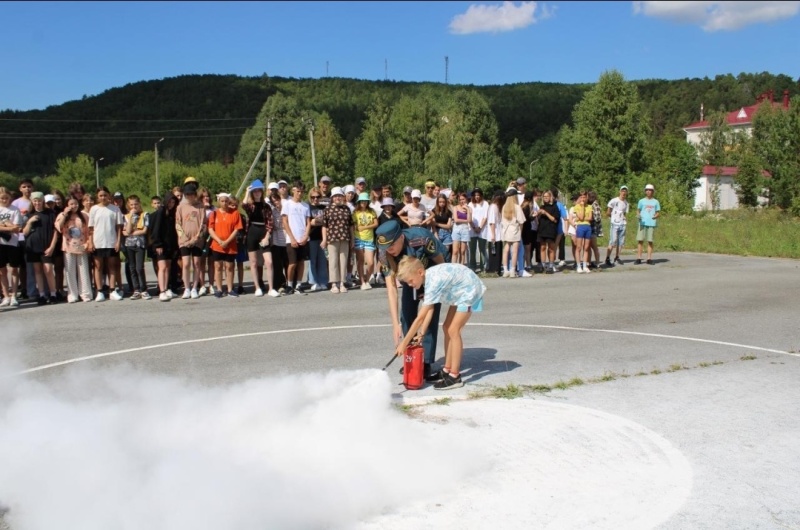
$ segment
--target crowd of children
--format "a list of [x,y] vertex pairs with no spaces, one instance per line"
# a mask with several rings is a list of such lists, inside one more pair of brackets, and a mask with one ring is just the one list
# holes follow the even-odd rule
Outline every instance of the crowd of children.
[[[368,188],[364,178],[357,179],[355,184],[336,188],[327,175],[310,191],[300,182],[277,181],[266,186],[258,179],[248,186],[242,200],[228,193],[213,194],[190,176],[182,185],[150,199],[150,212],[145,212],[141,198],[100,187],[93,195],[76,182],[65,195],[55,190],[50,194],[33,191],[32,181],[22,180],[18,191],[0,188],[0,263],[1,307],[14,307],[26,299],[41,305],[61,302],[152,299],[146,268],[150,259],[158,300],[195,299],[205,295],[235,297],[244,293],[244,262],[249,262],[254,295],[275,297],[324,290],[337,294],[353,289],[367,290],[386,281],[378,262],[375,229],[389,220],[429,230],[446,250],[446,261],[467,266],[477,273],[492,273],[504,277],[529,277],[538,272],[551,274],[565,267],[565,239],[571,240],[574,270],[584,274],[604,263],[606,267],[622,264],[619,251],[624,242],[629,207],[626,186],[603,209],[593,191],[576,193],[569,209],[559,200],[558,190],[528,190],[524,177],[513,182],[487,200],[480,188],[457,193],[428,180],[424,192],[406,186],[398,200],[389,184]],[[648,241],[647,263],[652,264],[652,234],[661,209],[650,184],[637,209],[639,220],[637,263],[641,263],[642,243]],[[598,247],[604,214],[610,218],[610,239],[603,262]]]

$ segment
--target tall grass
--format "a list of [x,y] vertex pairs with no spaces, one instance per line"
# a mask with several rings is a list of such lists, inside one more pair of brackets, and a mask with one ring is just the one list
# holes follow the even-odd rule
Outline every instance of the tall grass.
[[[800,219],[776,210],[755,211],[743,209],[720,212],[705,212],[679,216],[665,215],[659,219],[655,237],[654,247],[656,252],[660,250],[714,253],[747,256],[794,258],[800,258]],[[625,249],[636,249],[637,224],[634,210],[629,218]],[[608,243],[608,220],[604,220],[604,228],[606,236],[599,241],[600,247]]]

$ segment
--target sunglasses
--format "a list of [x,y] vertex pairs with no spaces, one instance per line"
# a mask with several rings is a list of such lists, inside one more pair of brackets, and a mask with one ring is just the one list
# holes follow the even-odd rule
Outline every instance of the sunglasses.
[[320,199],[320,196],[318,195],[314,195],[310,196],[310,199]]

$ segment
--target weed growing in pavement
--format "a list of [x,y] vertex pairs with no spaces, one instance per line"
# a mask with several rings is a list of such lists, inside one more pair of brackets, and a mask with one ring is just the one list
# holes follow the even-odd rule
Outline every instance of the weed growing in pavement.
[[546,393],[552,391],[552,387],[548,385],[542,384],[538,384],[534,385],[522,385],[522,389],[526,392],[537,393]]
[[706,362],[702,362],[697,365],[697,366],[703,368],[705,368],[711,366],[711,363]]
[[662,373],[661,370],[657,369],[653,369],[650,373],[652,375],[658,375]]
[[450,397],[441,397],[443,398],[438,398],[434,399],[431,403],[435,405],[448,405],[452,402],[452,398]]
[[758,358],[754,355],[745,355],[740,358],[740,360],[745,361],[754,360]]
[[715,365],[721,365],[725,363],[722,361],[714,361],[710,364]]
[[513,384],[509,384],[505,387],[494,387],[491,393],[495,398],[512,399],[518,398],[523,396],[523,390],[518,386]]
[[670,373],[682,370],[687,368],[679,364],[672,364],[666,371]]

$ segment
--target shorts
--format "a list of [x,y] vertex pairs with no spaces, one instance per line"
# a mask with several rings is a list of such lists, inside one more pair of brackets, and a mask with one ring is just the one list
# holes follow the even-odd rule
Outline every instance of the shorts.
[[245,242],[237,242],[237,252],[235,258],[236,263],[244,263],[249,261],[249,258]]
[[457,305],[457,312],[465,313],[476,312],[481,312],[483,307],[483,298],[480,298],[477,302],[471,305]]
[[42,253],[33,252],[26,249],[25,253],[25,257],[26,263],[40,263],[53,264],[54,262],[53,256],[46,256]]
[[153,248],[152,253],[152,260],[156,262],[161,261],[168,261],[173,259],[174,252],[164,248],[162,252],[159,256],[157,249]]
[[443,246],[449,246],[453,244],[452,234],[451,230],[439,228],[437,232],[438,238]]
[[234,263],[236,259],[236,255],[234,254],[223,253],[215,251],[212,251],[212,254],[215,261],[220,262],[230,263]]
[[590,239],[592,236],[592,230],[591,225],[582,224],[577,226],[575,234],[577,239]]
[[4,245],[0,244],[0,268],[10,267],[13,268],[19,268],[21,264],[20,254],[17,246]]
[[451,234],[452,241],[467,243],[470,241],[470,235],[471,231],[468,223],[459,223],[454,225]]
[[181,257],[190,257],[188,256],[197,257],[201,257],[203,254],[203,249],[200,247],[193,246],[191,247],[182,247],[179,249]]
[[376,250],[376,246],[373,241],[366,241],[356,238],[354,242],[354,250],[365,250],[374,251]]
[[555,240],[557,236],[556,237],[552,237],[547,234],[538,234],[537,236],[537,240],[540,244],[543,243],[555,243]]
[[114,248],[103,248],[101,249],[97,249],[93,252],[93,256],[99,258],[119,258],[119,252],[114,250]]
[[637,234],[637,241],[640,242],[646,241],[651,244],[654,240],[654,235],[655,227],[646,227],[640,225]]
[[623,248],[625,243],[626,228],[626,224],[613,224],[611,225],[608,248],[618,245]]
[[296,248],[289,245],[286,246],[287,255],[289,264],[295,264],[299,261],[304,261],[309,258],[309,248],[307,243],[306,245],[300,246]]
[[258,225],[250,225],[247,232],[246,241],[246,252],[255,252],[263,248],[258,244],[263,240],[266,235],[266,226]]

